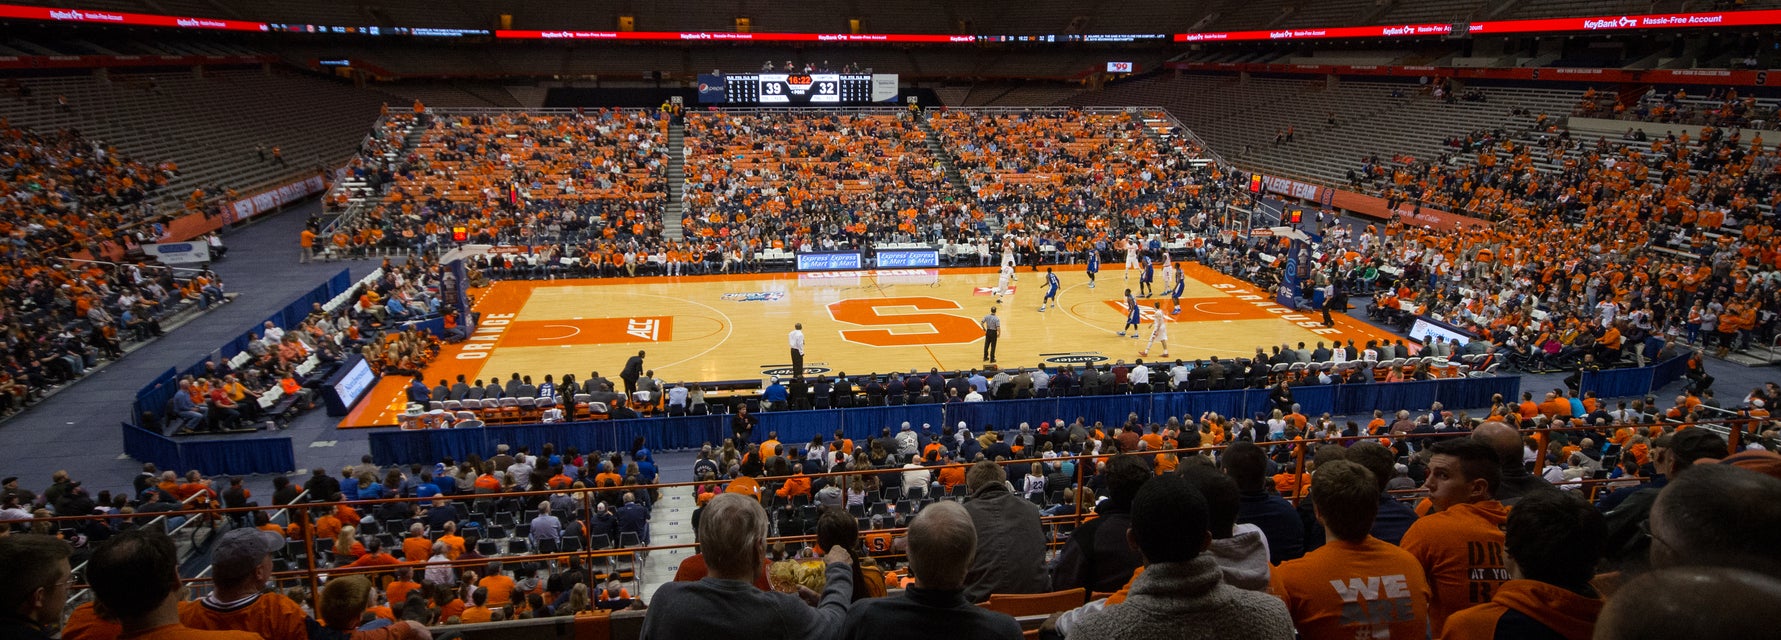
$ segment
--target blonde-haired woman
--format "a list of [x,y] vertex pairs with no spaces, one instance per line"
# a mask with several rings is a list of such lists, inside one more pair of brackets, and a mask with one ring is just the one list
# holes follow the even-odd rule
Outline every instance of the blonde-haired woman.
[[348,564],[356,560],[365,553],[364,547],[356,538],[356,527],[348,525],[341,528],[334,541],[333,554],[337,565],[343,565]]
[[566,606],[557,610],[556,615],[574,615],[578,613],[589,611],[593,608],[589,588],[586,583],[576,583],[570,593]]

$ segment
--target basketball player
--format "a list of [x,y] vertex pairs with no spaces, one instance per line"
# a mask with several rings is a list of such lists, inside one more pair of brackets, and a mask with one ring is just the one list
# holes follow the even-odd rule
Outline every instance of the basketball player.
[[1125,251],[1125,270],[1124,279],[1128,281],[1131,272],[1137,269],[1140,265],[1138,256],[1139,252],[1138,243],[1136,237],[1132,236],[1124,239]]
[[1142,263],[1142,269],[1140,279],[1140,296],[1147,298],[1154,294],[1152,287],[1155,275],[1154,263],[1148,255],[1144,255],[1141,259]]
[[1014,276],[1014,268],[1012,260],[1005,260],[1000,271],[997,284],[992,293],[996,296],[996,303],[1001,304],[1003,295],[1011,293],[1010,284]]
[[1125,337],[1129,334],[1126,329],[1130,329],[1130,338],[1138,339],[1138,329],[1140,325],[1141,311],[1136,302],[1131,289],[1127,288],[1125,292],[1125,301],[1127,312],[1127,319],[1121,330],[1116,334],[1120,337]]
[[1098,250],[1094,248],[1090,248],[1087,260],[1086,272],[1089,280],[1088,286],[1092,289],[1096,287],[1095,279],[1100,269],[1100,259]]
[[1017,265],[1015,253],[1016,245],[1013,235],[1004,236],[1002,247],[1002,263],[1004,267],[1011,269]]
[[1162,357],[1168,357],[1168,352],[1166,322],[1170,319],[1160,311],[1160,303],[1153,303],[1153,309],[1155,313],[1153,319],[1153,325],[1149,341],[1139,353],[1140,357],[1148,357],[1150,348],[1160,341],[1163,346]]
[[1046,277],[1047,289],[1038,312],[1044,312],[1047,308],[1048,304],[1055,304],[1060,284],[1059,280],[1051,268],[1048,267]]
[[1172,273],[1173,281],[1170,291],[1172,309],[1171,314],[1176,315],[1181,313],[1180,299],[1185,290],[1185,276],[1184,269],[1177,267],[1171,261],[1170,268],[1170,272]]

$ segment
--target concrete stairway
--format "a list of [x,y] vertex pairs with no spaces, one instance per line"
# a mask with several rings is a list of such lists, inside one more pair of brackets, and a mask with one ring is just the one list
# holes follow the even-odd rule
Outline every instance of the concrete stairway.
[[[916,126],[923,131],[929,152],[942,163],[946,180],[953,188],[961,202],[976,203],[976,196],[962,174],[957,168],[952,156],[941,143],[939,134],[929,125],[925,111],[915,118]],[[988,223],[992,226],[993,236],[1000,236],[1003,230],[999,221],[991,219]]]
[[671,123],[668,133],[668,153],[669,157],[667,170],[669,199],[663,222],[663,237],[672,241],[681,241],[684,236],[682,222],[685,212],[683,197],[685,182],[684,166],[685,158],[684,136],[685,126],[681,123]]

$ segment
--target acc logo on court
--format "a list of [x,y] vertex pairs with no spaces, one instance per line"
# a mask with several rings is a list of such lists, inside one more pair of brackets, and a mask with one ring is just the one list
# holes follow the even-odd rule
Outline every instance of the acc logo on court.
[[1093,352],[1074,352],[1071,353],[1041,354],[1045,362],[1056,364],[1088,364],[1097,363],[1109,360],[1107,356]]
[[660,341],[661,325],[660,321],[654,318],[644,318],[640,319],[627,319],[626,334],[647,341]]
[[748,292],[744,293],[727,293],[722,295],[721,299],[741,302],[760,301],[778,301],[784,298],[785,294],[782,292]]

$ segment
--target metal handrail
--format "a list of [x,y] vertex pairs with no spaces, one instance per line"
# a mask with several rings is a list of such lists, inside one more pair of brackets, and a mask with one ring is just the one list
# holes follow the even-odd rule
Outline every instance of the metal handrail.
[[132,266],[147,270],[161,270],[170,272],[177,275],[183,273],[194,275],[202,273],[207,270],[202,268],[180,267],[147,263],[122,263],[109,261],[61,257],[53,258],[67,263],[104,265],[115,268],[122,266]]
[[[78,590],[71,589],[64,609],[65,613],[91,597],[90,586],[82,585]],[[44,521],[81,520],[127,518],[134,516],[121,516],[117,514],[107,514],[102,516],[71,516],[64,518],[34,519],[30,522]],[[158,515],[143,525],[144,527],[163,525],[169,516],[181,516],[182,512],[170,512]],[[80,563],[71,568],[71,575],[84,576],[84,572],[89,562],[83,559]],[[178,526],[166,532],[170,536],[198,519],[190,516],[183,516],[187,519]],[[179,502],[183,506],[189,506],[204,494],[199,493],[188,497]]]

